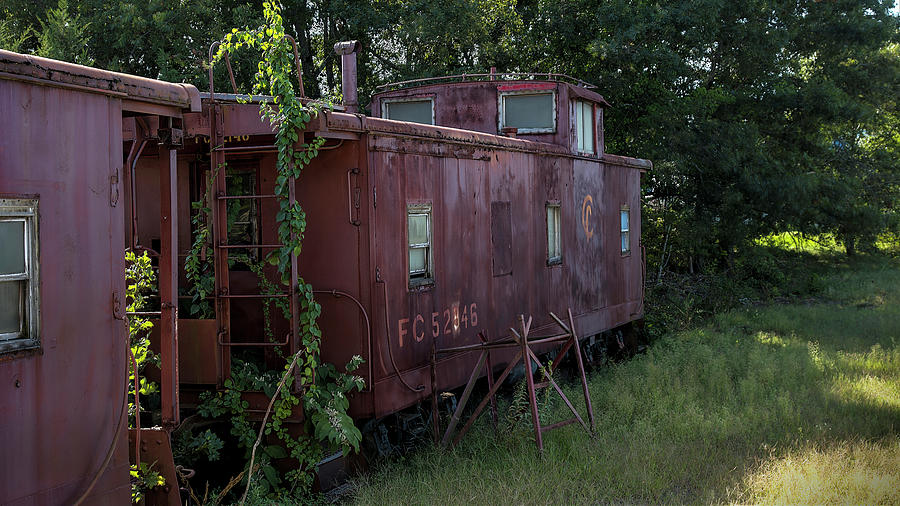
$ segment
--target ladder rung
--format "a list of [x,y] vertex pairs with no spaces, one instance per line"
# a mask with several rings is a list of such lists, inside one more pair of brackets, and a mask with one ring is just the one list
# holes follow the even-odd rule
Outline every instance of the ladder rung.
[[549,381],[545,381],[543,382],[535,383],[534,386],[535,389],[544,388],[548,387],[550,384],[550,382]]
[[284,246],[280,244],[250,244],[246,245],[242,244],[227,244],[225,245],[217,245],[218,248],[225,249],[242,249],[265,248],[280,248]]
[[222,339],[221,333],[218,340],[218,344],[222,346],[228,346],[251,347],[255,346],[264,347],[269,347],[284,346],[289,344],[291,334],[289,332],[285,337],[284,342],[278,342],[274,343],[270,342],[224,342]]
[[223,200],[251,199],[260,198],[278,198],[278,195],[260,194],[262,195],[221,195],[217,196],[218,199]]
[[566,420],[549,425],[540,427],[541,432],[545,432],[568,425],[574,423],[578,421],[575,417],[570,419]]
[[278,293],[276,294],[237,294],[221,295],[217,295],[218,298],[223,298],[227,299],[232,298],[286,298],[291,296],[287,293]]
[[273,151],[277,150],[276,145],[259,145],[255,146],[230,146],[226,147],[218,146],[213,148],[213,151],[218,152],[248,152],[269,151]]

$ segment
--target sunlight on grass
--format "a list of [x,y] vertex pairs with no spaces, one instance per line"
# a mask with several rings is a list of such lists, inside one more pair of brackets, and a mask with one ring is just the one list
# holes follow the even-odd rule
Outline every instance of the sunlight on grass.
[[892,437],[877,443],[862,442],[842,443],[825,449],[807,448],[790,452],[787,456],[769,461],[762,465],[759,471],[750,476],[747,481],[750,502],[760,504],[900,504],[900,439]]

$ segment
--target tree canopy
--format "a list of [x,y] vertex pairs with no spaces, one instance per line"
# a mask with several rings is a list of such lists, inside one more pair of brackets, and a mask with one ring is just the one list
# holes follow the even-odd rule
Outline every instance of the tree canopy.
[[[378,84],[410,78],[489,70],[563,72],[596,84],[612,105],[605,115],[608,151],[651,159],[656,167],[645,178],[644,240],[651,260],[677,268],[726,265],[758,236],[776,232],[835,233],[851,253],[870,248],[880,233],[899,232],[900,166],[900,39],[898,7],[893,0],[680,0],[665,2],[642,0],[308,0],[284,2],[285,30],[297,39],[306,91],[313,98],[339,94],[340,62],[331,49],[335,41],[360,40],[360,97],[364,105]],[[262,24],[262,2],[231,0],[176,2],[164,0],[6,0],[0,8],[0,47],[171,81],[191,82],[202,89],[207,86],[205,63],[209,46],[233,28]],[[255,63],[234,54],[238,83],[248,90]],[[217,89],[231,89],[226,76],[217,74]]]

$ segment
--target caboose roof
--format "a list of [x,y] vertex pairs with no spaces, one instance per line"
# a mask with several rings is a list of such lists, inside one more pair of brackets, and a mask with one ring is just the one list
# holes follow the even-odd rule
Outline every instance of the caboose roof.
[[192,84],[172,83],[121,73],[114,72],[35,56],[0,50],[0,79],[6,79],[30,82],[42,85],[73,89],[119,97],[123,100],[123,109],[127,111],[147,112],[155,106],[159,106],[199,112],[201,105],[201,99],[198,91]]

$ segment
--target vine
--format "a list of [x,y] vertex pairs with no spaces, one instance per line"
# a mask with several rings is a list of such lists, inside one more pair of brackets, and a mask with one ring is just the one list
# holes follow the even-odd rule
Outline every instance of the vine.
[[194,236],[194,240],[185,262],[185,275],[188,282],[188,292],[192,299],[190,307],[190,315],[196,318],[205,319],[214,318],[214,311],[209,299],[215,288],[214,269],[211,258],[211,232],[209,226],[211,219],[211,207],[210,200],[211,192],[219,167],[215,171],[211,171],[206,182],[206,190],[202,199],[191,203],[193,213],[191,220]]
[[[299,277],[295,292],[300,311],[296,330],[301,345],[294,356],[285,358],[288,363],[281,375],[258,371],[252,363],[236,361],[233,373],[223,392],[204,395],[200,411],[203,416],[214,417],[229,414],[232,422],[231,433],[249,454],[250,462],[247,472],[247,491],[252,483],[258,484],[263,493],[275,496],[305,492],[311,486],[316,464],[322,457],[322,445],[309,438],[293,438],[284,422],[300,402],[287,380],[297,367],[297,387],[302,394],[303,408],[315,439],[346,451],[359,450],[361,434],[347,413],[349,401],[345,395],[355,388],[361,390],[364,386],[362,378],[350,374],[363,362],[360,356],[354,356],[341,373],[333,364],[320,363],[321,331],[317,323],[322,308],[314,299],[312,286]],[[259,114],[273,127],[277,152],[275,191],[279,202],[279,210],[276,216],[278,236],[283,246],[269,254],[267,261],[277,267],[283,284],[290,283],[291,255],[301,255],[307,216],[299,202],[290,200],[291,187],[325,142],[320,136],[307,142],[303,134],[308,123],[324,106],[319,103],[302,104],[295,95],[292,79],[292,51],[285,36],[280,4],[263,2],[265,25],[254,30],[232,30],[220,46],[216,58],[245,46],[261,51],[262,58],[255,76],[252,93],[263,97]],[[240,393],[260,389],[271,397],[270,419],[265,419],[256,436],[245,414],[248,404]],[[285,474],[286,490],[272,463],[273,459],[293,458],[298,464],[297,468]],[[275,436],[283,445],[264,445],[259,461],[255,464],[256,450],[264,435]],[[261,266],[249,264],[259,277],[261,289],[272,290],[272,285],[263,274]],[[268,305],[265,305],[266,335],[272,340]],[[254,481],[252,474],[258,468],[262,477]]]

